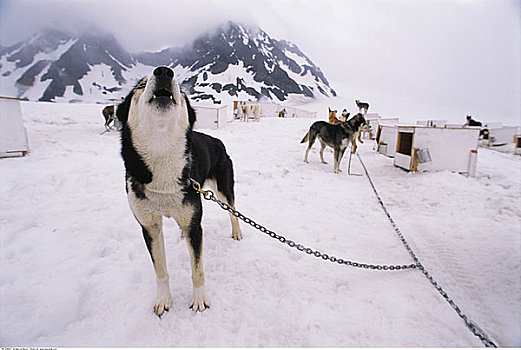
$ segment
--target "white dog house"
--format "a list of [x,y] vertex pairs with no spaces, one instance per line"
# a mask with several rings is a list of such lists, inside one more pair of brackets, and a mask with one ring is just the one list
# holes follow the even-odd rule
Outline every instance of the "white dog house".
[[219,129],[225,127],[227,118],[227,106],[214,105],[210,106],[198,105],[192,105],[192,106],[196,113],[196,121],[194,125],[194,129]]
[[365,119],[373,131],[373,132],[377,130],[378,129],[379,121],[381,118],[381,116],[377,113],[368,113],[365,115]]
[[378,120],[379,124],[379,125],[383,124],[385,125],[389,125],[396,126],[399,122],[399,118],[381,118]]
[[430,127],[443,127],[447,126],[447,120],[420,120],[422,121],[417,121],[416,124],[418,125]]
[[0,157],[15,157],[24,156],[29,152],[27,136],[23,123],[20,100],[15,98],[0,97]]
[[[367,113],[365,116],[366,121],[369,125],[371,130],[371,134],[369,135],[369,139],[374,140],[379,131],[379,126],[382,125],[390,126],[397,125],[399,121],[399,118],[383,118],[377,113]],[[366,140],[368,132],[363,132],[360,136]]]
[[[295,107],[293,107],[283,106],[283,109],[286,109],[286,113],[285,117],[288,118],[316,118],[317,116],[317,112],[313,112],[303,109]],[[277,115],[278,117],[278,112]]]
[[477,152],[480,127],[452,128],[439,128],[420,126],[397,126],[396,151],[394,161],[394,165],[412,171],[426,171],[449,170],[474,176],[475,172],[477,157]]
[[397,132],[398,128],[397,125],[379,124],[376,136],[377,148],[377,152],[381,154],[385,155],[389,157],[394,157],[396,152]]
[[488,127],[489,132],[488,143],[489,146],[498,146],[503,145],[514,142],[514,137],[518,131],[516,127],[504,126],[502,127]]

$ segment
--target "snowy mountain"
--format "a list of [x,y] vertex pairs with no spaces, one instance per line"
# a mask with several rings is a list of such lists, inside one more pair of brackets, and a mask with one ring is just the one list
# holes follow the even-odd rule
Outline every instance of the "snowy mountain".
[[141,78],[158,65],[166,65],[173,68],[184,90],[196,101],[209,100],[217,103],[224,98],[231,98],[251,100],[266,99],[283,101],[292,96],[311,98],[318,96],[336,96],[321,70],[295,45],[287,41],[273,39],[260,28],[249,28],[231,21],[211,32],[204,35],[185,47],[173,47],[157,52],[130,53],[121,47],[113,36],[92,31],[78,36],[52,30],[48,30],[27,40],[8,47],[0,47],[0,94],[31,100],[71,102],[105,102],[112,99],[119,99]]

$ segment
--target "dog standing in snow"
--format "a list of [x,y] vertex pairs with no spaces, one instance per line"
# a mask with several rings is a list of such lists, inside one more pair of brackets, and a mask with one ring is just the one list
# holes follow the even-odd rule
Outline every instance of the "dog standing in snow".
[[369,103],[365,102],[361,102],[360,100],[355,100],[355,102],[357,106],[359,109],[359,113],[363,113],[365,115],[367,114],[369,107]]
[[301,143],[309,142],[305,154],[304,162],[308,163],[308,154],[315,141],[318,138],[321,144],[320,155],[321,161],[323,164],[327,164],[323,157],[323,152],[326,146],[332,147],[334,151],[334,173],[340,173],[340,162],[349,144],[352,143],[352,153],[356,153],[356,136],[362,126],[366,124],[366,120],[361,113],[357,114],[349,120],[336,125],[333,125],[324,121],[318,121],[312,124],[308,132],[301,141]]
[[[192,186],[191,178],[202,185],[206,183],[212,186],[220,200],[234,208],[234,180],[232,162],[222,142],[215,138],[192,130],[196,117],[195,112],[174,78],[174,73],[169,67],[157,67],[151,75],[142,79],[126,97],[118,107],[116,113],[122,124],[121,137],[121,152],[126,171],[126,187],[129,204],[134,215],[141,226],[144,239],[152,260],[157,279],[157,294],[154,311],[159,317],[170,308],[172,304],[166,260],[162,224],[163,217],[170,217],[176,220],[187,242],[190,254],[193,288],[193,296],[190,306],[194,311],[202,311],[210,306],[205,294],[205,279],[203,269],[203,234],[201,225],[202,207],[200,195]],[[232,228],[232,237],[238,241],[243,237],[236,217],[230,215]]]
[[113,128],[109,125],[116,119],[114,112],[114,107],[113,105],[111,106],[107,106],[103,108],[102,113],[103,116],[105,120],[105,129],[108,131],[112,129]]

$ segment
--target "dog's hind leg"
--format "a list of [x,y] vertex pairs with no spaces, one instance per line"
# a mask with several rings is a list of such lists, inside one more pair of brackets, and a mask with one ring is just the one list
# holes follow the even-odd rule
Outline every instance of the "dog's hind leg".
[[346,147],[342,147],[337,150],[335,150],[335,173],[337,173],[341,172],[340,166],[341,162],[342,159],[346,149],[348,148]]
[[356,142],[356,138],[354,137],[351,139],[352,147],[351,153],[354,154],[356,153],[357,147]]
[[[305,153],[304,162],[307,163],[308,163],[308,156],[309,152],[315,141],[317,136],[317,134],[311,130],[310,130],[306,136],[308,141],[308,146]],[[301,143],[306,141],[303,140]]]
[[305,153],[304,162],[307,163],[308,163],[308,155],[311,148],[309,145],[308,146]]
[[[216,190],[216,194],[219,200],[226,204],[235,210],[235,205],[233,177],[233,169],[231,164],[231,160],[229,160],[230,164],[229,167],[219,167],[217,171],[217,181],[207,180],[210,186]],[[236,240],[242,240],[242,234],[237,217],[230,213],[229,213],[232,229],[232,238]]]
[[[242,238],[242,232],[239,225],[238,218],[232,214],[230,212],[229,214],[230,220],[232,228],[232,238],[236,240],[241,240]],[[234,205],[232,200],[232,202],[228,201],[226,197],[222,192],[218,191],[216,192],[217,196],[219,200],[226,204],[234,210],[235,210],[235,206]]]
[[339,173],[339,163],[338,158],[339,160],[339,155],[340,149],[337,147],[335,147],[334,150],[334,173]]
[[137,214],[136,216],[142,227],[143,235],[155,269],[157,280],[157,294],[154,309],[156,315],[160,316],[171,307],[171,296],[169,286],[169,276],[167,271],[163,232],[162,227],[162,217],[160,216],[149,213],[142,213],[138,218]]
[[362,131],[359,130],[357,133],[357,137],[356,137],[360,143],[364,143],[362,139],[361,138]]

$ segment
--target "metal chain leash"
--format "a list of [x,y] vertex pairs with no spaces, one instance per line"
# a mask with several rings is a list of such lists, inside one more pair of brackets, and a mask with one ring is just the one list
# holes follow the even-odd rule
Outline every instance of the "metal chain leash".
[[396,233],[416,264],[402,265],[381,265],[365,264],[337,258],[294,242],[270,230],[244,215],[227,204],[219,200],[211,190],[203,190],[198,182],[191,178],[192,188],[202,195],[205,200],[210,200],[218,204],[222,208],[241,220],[278,241],[298,250],[322,259],[331,262],[354,267],[375,270],[401,270],[418,268],[442,296],[464,321],[471,332],[482,341],[485,346],[497,348],[497,346],[483,330],[465,314],[462,311],[459,307],[448,295],[445,291],[425,268],[416,255],[388,211],[379,194],[360,155],[356,153],[365,173],[381,207],[392,225]]
[[399,270],[414,269],[418,267],[416,264],[402,265],[379,265],[360,263],[344,259],[337,258],[297,243],[268,229],[234,209],[229,205],[219,200],[211,190],[203,190],[198,182],[192,179],[190,179],[193,189],[203,195],[204,200],[210,200],[218,204],[223,209],[227,211],[239,219],[274,239],[289,246],[289,247],[297,249],[297,250],[324,260],[343,265],[372,270],[392,271]]
[[397,234],[416,264],[415,266],[420,270],[435,288],[463,320],[469,329],[475,336],[479,338],[486,347],[492,347],[497,348],[497,346],[483,330],[465,314],[462,311],[458,306],[448,295],[445,291],[425,268],[416,255],[406,240],[391,216],[379,194],[360,155],[357,152],[357,156],[361,164],[380,205],[391,223]]

